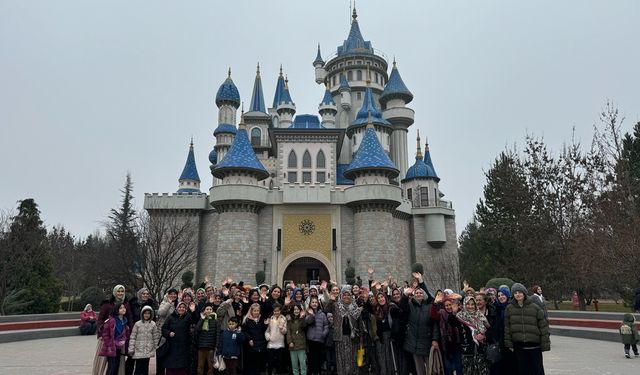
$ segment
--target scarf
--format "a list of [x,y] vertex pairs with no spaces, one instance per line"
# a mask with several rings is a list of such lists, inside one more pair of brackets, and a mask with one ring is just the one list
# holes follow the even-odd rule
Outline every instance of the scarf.
[[125,297],[121,298],[123,299],[118,299],[116,295],[116,292],[121,289],[126,292],[126,290],[124,286],[119,284],[115,286],[112,291],[112,294],[114,298],[115,303],[123,303]]
[[202,329],[204,331],[208,331],[209,329],[209,322],[211,319],[215,319],[217,318],[215,313],[212,313],[212,314],[205,317],[203,322]]
[[127,323],[127,319],[124,315],[121,320],[119,317],[115,317],[115,327],[114,338],[116,339],[120,337],[123,333]]
[[[459,321],[471,328],[474,337],[476,333],[484,334],[487,330],[490,325],[486,317],[477,308],[472,312],[467,311],[466,308],[462,311],[458,312],[456,316]],[[467,307],[466,306],[468,300],[474,297],[466,297],[463,306]]]
[[142,288],[138,290],[136,295],[139,301],[143,302],[143,303],[147,301],[149,299],[143,299],[143,292],[147,291],[148,292],[149,292],[148,288],[142,287],[144,288]]
[[354,301],[350,305],[345,305],[341,300],[337,303],[338,321],[341,322],[347,316],[351,331],[351,336],[353,339],[356,335],[356,330],[357,328],[356,321],[360,315],[361,311]]

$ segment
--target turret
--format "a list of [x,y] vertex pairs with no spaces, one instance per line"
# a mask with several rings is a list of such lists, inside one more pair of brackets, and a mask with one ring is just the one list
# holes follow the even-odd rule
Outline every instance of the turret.
[[353,152],[356,152],[364,136],[364,130],[368,123],[371,123],[379,137],[380,142],[385,152],[389,154],[389,137],[392,131],[391,124],[383,118],[381,113],[377,106],[371,89],[367,86],[363,100],[362,106],[358,112],[355,119],[351,123],[347,129],[347,135],[352,141],[352,148]]
[[401,181],[402,187],[405,192],[405,197],[411,201],[414,207],[421,207],[438,206],[440,195],[438,184],[440,179],[437,175],[431,159],[428,143],[425,146],[425,154],[423,156],[420,146],[420,137],[418,129],[417,140],[415,162],[406,172],[405,176]]
[[319,113],[322,118],[322,124],[327,128],[335,128],[335,123],[337,111],[337,107],[334,101],[331,93],[328,86],[325,88],[325,93],[321,103],[319,105]]
[[324,65],[325,63],[321,57],[320,44],[318,44],[317,54],[315,59],[313,63],[313,65],[315,69],[315,80],[317,84],[319,84],[323,83],[326,77],[326,70],[324,69]]
[[284,86],[279,102],[277,106],[277,112],[279,119],[279,127],[289,127],[293,121],[293,117],[296,112],[296,108],[295,104],[292,100],[289,90],[288,82],[289,82],[287,77],[285,77]]
[[242,116],[234,141],[225,157],[219,161],[212,169],[212,174],[217,178],[222,179],[222,184],[235,183],[253,185],[257,185],[257,181],[267,178],[269,174],[257,157],[251,146],[244,121],[244,116]]
[[222,83],[217,92],[215,102],[219,109],[218,118],[218,124],[227,123],[235,124],[235,118],[237,109],[240,105],[240,96],[238,90],[231,77],[231,70],[229,67],[227,79]]
[[351,109],[351,89],[348,82],[345,74],[340,74],[340,84],[339,88],[340,96],[341,107],[347,111]]
[[251,141],[251,145],[259,152],[259,157],[265,158],[266,154],[265,150],[269,149],[269,144],[267,132],[271,124],[271,116],[267,113],[261,80],[260,66],[257,63],[256,74],[253,87],[252,96],[248,112],[244,113],[244,118],[248,135]]
[[177,193],[200,193],[200,179],[197,170],[195,162],[194,150],[193,143],[193,138],[190,143],[189,150],[186,162],[182,172],[179,178],[179,188]]
[[369,184],[389,184],[389,180],[398,176],[399,172],[397,168],[387,155],[379,141],[374,126],[371,112],[369,111],[368,122],[364,131],[364,137],[349,166],[344,172],[344,177],[354,180],[356,185]]
[[[392,160],[397,164],[401,171],[405,171],[408,166],[407,143],[408,128],[414,123],[414,111],[405,106],[413,100],[413,94],[408,90],[401,77],[394,58],[393,67],[389,79],[380,97],[380,102],[384,109],[383,113],[383,117],[393,125],[393,132],[391,136],[390,148]],[[400,178],[405,177],[402,172]]]

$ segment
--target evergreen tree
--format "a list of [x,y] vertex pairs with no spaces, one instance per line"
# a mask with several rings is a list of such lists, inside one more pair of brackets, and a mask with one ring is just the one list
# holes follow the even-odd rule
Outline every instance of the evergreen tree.
[[133,185],[130,174],[127,174],[125,184],[121,192],[122,198],[120,207],[111,209],[107,226],[107,236],[109,248],[105,278],[113,284],[126,284],[129,290],[135,290],[138,286],[139,279],[138,274],[141,263],[135,258],[138,252],[139,242],[139,237],[137,225],[137,213],[133,205]]
[[9,251],[5,256],[3,268],[4,297],[12,296],[10,305],[3,300],[2,312],[18,314],[58,312],[62,285],[53,275],[52,261],[50,251],[46,237],[46,230],[41,219],[37,205],[33,199],[20,200],[17,214],[12,219],[7,237],[5,242]]

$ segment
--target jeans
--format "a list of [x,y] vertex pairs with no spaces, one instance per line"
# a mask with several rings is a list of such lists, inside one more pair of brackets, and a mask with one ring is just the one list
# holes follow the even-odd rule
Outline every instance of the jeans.
[[625,354],[629,354],[631,348],[633,349],[634,355],[638,355],[639,354],[637,345],[635,344],[625,344],[624,347]]
[[291,350],[290,355],[293,373],[293,375],[307,375],[306,354],[305,348],[298,350]]
[[463,367],[462,354],[461,350],[456,350],[452,352],[443,353],[443,359],[444,365],[445,375],[453,375],[455,370],[456,375],[463,375]]

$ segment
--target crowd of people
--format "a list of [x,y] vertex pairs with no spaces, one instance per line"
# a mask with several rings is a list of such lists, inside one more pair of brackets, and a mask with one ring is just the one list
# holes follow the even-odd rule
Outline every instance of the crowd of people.
[[[152,299],[147,288],[140,289],[132,299],[127,298],[123,285],[114,286],[111,297],[102,303],[97,318],[93,312],[98,341],[93,373],[97,375],[132,374],[148,374],[150,358],[156,357],[156,374],[248,374],[341,375],[372,374],[425,375],[435,373],[464,375],[515,374],[544,374],[542,352],[550,349],[549,331],[541,288],[537,286],[529,293],[522,284],[475,290],[466,284],[457,292],[450,289],[429,292],[421,273],[413,272],[411,281],[399,285],[388,278],[376,282],[373,268],[369,267],[369,286],[343,285],[324,281],[316,285],[262,285],[253,288],[227,278],[217,287],[206,279],[198,289],[168,289],[159,304]],[[88,305],[84,312],[90,324],[92,308]]]

